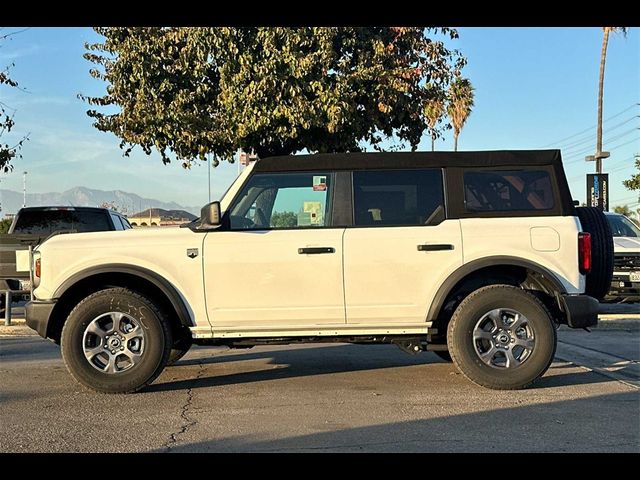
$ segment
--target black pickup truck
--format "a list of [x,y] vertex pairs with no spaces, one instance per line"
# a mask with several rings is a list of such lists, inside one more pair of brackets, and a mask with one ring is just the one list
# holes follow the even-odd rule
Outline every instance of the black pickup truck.
[[[29,271],[18,271],[16,264],[16,252],[20,250],[28,250],[30,246],[34,247],[52,235],[64,233],[72,233],[131,229],[131,225],[125,217],[119,213],[105,208],[56,206],[24,207],[16,215],[7,234],[0,235],[0,291],[27,291],[31,289]],[[0,313],[4,312],[5,295],[0,295]]]

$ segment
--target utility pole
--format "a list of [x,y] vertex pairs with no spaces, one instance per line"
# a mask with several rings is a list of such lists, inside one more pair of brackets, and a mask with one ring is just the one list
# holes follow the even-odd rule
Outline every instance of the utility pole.
[[26,207],[26,177],[28,172],[27,171],[23,171],[23,208]]
[[208,203],[211,203],[211,165],[212,159],[210,154],[207,160],[208,166]]

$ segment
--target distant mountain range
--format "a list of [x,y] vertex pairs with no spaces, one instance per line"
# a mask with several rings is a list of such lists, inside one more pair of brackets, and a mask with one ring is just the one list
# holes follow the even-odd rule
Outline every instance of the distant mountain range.
[[[136,194],[117,190],[109,191],[97,190],[84,187],[75,187],[64,192],[38,193],[27,193],[27,206],[89,206],[93,207],[100,206],[104,203],[109,203],[113,205],[124,214],[130,215],[150,207],[168,210],[184,210],[191,213],[199,213],[200,207],[193,207],[183,206],[175,202],[165,202],[154,199],[144,198]],[[14,214],[23,206],[23,193],[4,189],[0,193],[1,210],[0,217],[9,214]]]

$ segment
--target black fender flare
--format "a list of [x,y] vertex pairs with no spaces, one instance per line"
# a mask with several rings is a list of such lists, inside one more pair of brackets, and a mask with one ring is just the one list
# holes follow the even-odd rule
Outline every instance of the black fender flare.
[[516,257],[506,256],[491,256],[469,262],[461,266],[456,270],[445,280],[437,291],[429,309],[427,317],[427,321],[436,321],[447,297],[456,285],[465,277],[481,269],[488,267],[513,266],[526,268],[539,274],[552,285],[554,290],[561,294],[567,294],[566,289],[556,275],[548,269],[536,263]]
[[102,274],[125,274],[135,276],[143,279],[149,282],[159,289],[167,298],[176,312],[181,324],[185,327],[195,326],[193,320],[182,298],[175,287],[170,282],[160,275],[146,268],[127,264],[106,264],[79,271],[64,281],[54,292],[53,298],[58,299],[67,291],[79,282],[90,277]]

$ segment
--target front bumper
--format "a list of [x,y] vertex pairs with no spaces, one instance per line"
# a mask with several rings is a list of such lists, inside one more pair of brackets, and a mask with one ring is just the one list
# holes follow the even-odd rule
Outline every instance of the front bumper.
[[608,293],[608,297],[631,297],[640,298],[640,282],[631,282],[629,273],[622,273],[614,272],[612,279],[610,291]]
[[47,338],[48,326],[52,311],[56,304],[56,300],[50,301],[39,301],[33,300],[26,303],[25,308],[25,314],[26,324],[44,338]]
[[598,319],[599,302],[596,299],[586,295],[562,295],[563,309],[566,315],[567,323],[570,328],[583,328],[597,325]]

